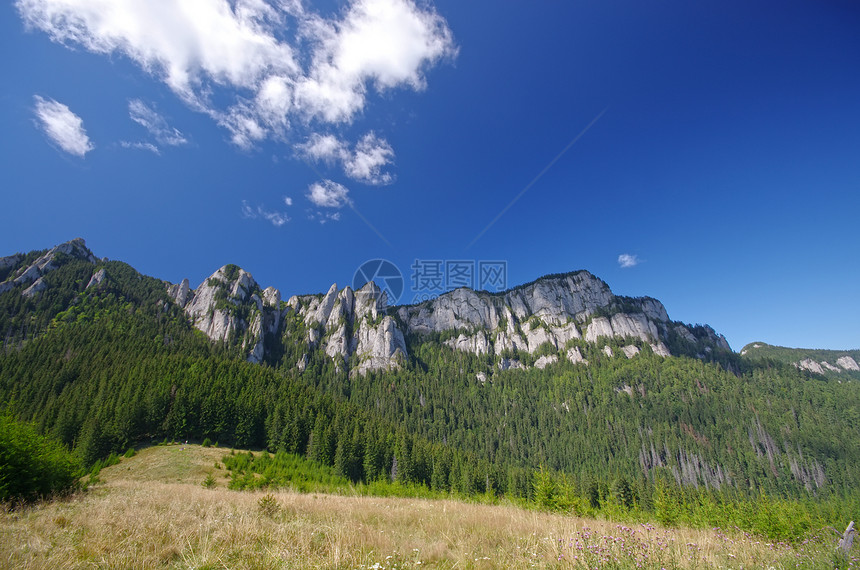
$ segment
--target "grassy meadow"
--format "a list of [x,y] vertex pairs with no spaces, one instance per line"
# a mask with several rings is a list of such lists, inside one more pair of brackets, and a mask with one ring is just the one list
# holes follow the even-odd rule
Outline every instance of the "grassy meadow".
[[696,530],[620,521],[585,519],[525,509],[511,504],[481,504],[443,499],[381,498],[346,492],[339,494],[300,493],[293,491],[235,491],[227,489],[227,473],[222,464],[226,450],[185,444],[150,447],[101,471],[98,483],[70,497],[19,508],[6,507],[0,515],[0,567],[20,569],[51,568],[335,568],[339,569],[458,568],[847,568],[858,567],[858,546],[853,549],[854,558],[839,558],[835,553],[836,533],[829,528],[798,544],[775,544],[748,534],[716,529]]

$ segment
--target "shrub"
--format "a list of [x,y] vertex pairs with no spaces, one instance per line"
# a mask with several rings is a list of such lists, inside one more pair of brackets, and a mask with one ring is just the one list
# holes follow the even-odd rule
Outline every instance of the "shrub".
[[216,485],[216,481],[212,474],[211,473],[207,475],[207,477],[203,480],[202,485],[203,487],[208,489],[212,488]]
[[212,442],[211,441],[208,437],[204,439],[202,443],[202,447],[207,448],[212,446]]
[[77,463],[69,451],[60,443],[43,435],[39,434],[33,425],[17,421],[7,413],[0,417],[0,501],[19,500],[30,501],[71,490],[77,487],[76,473],[78,469]]

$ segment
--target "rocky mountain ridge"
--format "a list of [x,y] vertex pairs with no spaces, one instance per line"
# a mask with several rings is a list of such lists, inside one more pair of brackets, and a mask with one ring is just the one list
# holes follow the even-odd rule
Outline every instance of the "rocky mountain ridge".
[[[664,357],[679,354],[705,358],[720,351],[731,352],[726,339],[706,326],[691,326],[670,320],[666,309],[658,300],[647,297],[633,298],[614,295],[606,283],[585,270],[564,274],[549,275],[498,294],[460,288],[416,305],[390,307],[383,291],[371,281],[358,290],[333,284],[325,294],[292,296],[283,302],[281,292],[273,287],[262,288],[248,271],[233,265],[224,265],[192,290],[187,279],[177,284],[164,282],[168,296],[184,311],[192,325],[212,340],[238,346],[249,361],[259,363],[271,358],[285,342],[298,345],[303,353],[294,364],[301,372],[314,351],[322,351],[336,368],[359,376],[371,371],[396,369],[407,363],[409,344],[437,340],[456,350],[491,357],[500,370],[533,366],[541,369],[565,358],[575,364],[588,365],[582,349],[592,344],[611,357],[617,355],[632,359],[644,349]],[[0,268],[9,274],[0,285],[0,293],[28,283],[22,295],[35,295],[45,286],[41,277],[51,271],[63,255],[97,264],[98,260],[80,238],[54,247],[24,267],[18,267],[24,259],[20,254],[0,259]],[[105,278],[104,269],[95,270],[91,281],[99,282]]]
[[[621,347],[621,354],[631,359],[644,348],[664,357],[671,354],[668,344],[684,344],[702,358],[716,350],[731,351],[725,339],[708,327],[690,327],[670,320],[664,306],[656,299],[618,297],[613,294],[606,283],[586,271],[548,276],[497,295],[461,288],[416,305],[389,307],[384,292],[371,281],[357,291],[332,285],[324,295],[296,295],[281,303],[280,292],[270,287],[263,291],[250,274],[234,266],[223,266],[193,291],[186,282],[167,285],[170,296],[186,311],[195,326],[216,342],[239,339],[250,360],[258,363],[266,358],[266,336],[303,342],[307,351],[296,364],[300,371],[307,365],[309,351],[322,350],[338,369],[361,375],[369,371],[395,369],[403,365],[408,358],[407,338],[416,342],[437,337],[452,349],[498,357],[498,369],[524,368],[517,355],[543,352],[533,364],[540,369],[564,357],[574,363],[588,365],[577,343],[600,344],[612,339],[629,343]],[[605,346],[606,355],[613,356],[612,348]]]

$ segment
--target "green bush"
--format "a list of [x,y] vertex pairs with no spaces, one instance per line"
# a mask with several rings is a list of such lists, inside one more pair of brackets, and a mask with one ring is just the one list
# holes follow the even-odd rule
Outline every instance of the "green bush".
[[0,501],[31,501],[72,490],[77,486],[77,476],[78,466],[72,455],[62,444],[38,433],[33,425],[15,420],[9,413],[0,416]]

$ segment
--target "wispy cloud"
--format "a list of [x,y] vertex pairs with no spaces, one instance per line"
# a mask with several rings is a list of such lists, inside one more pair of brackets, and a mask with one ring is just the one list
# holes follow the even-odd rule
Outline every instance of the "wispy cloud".
[[34,98],[35,104],[34,111],[38,120],[38,126],[59,148],[68,153],[81,158],[85,157],[86,153],[95,148],[84,129],[82,119],[70,110],[69,107],[52,99],[47,99],[37,95]]
[[330,212],[318,211],[308,213],[308,220],[318,222],[323,225],[330,221],[335,222],[340,221],[341,217],[341,211]]
[[137,142],[121,141],[120,146],[127,149],[145,150],[157,155],[161,155],[159,148],[151,143],[147,142]]
[[620,254],[617,259],[618,263],[621,268],[630,268],[635,266],[640,263],[638,256],[624,253],[626,254]]
[[341,208],[350,203],[349,193],[348,189],[339,183],[328,180],[325,180],[312,184],[309,188],[306,196],[311,203],[320,208]]
[[242,218],[251,219],[261,219],[269,222],[276,227],[281,227],[291,220],[285,212],[271,211],[266,209],[261,206],[253,207],[245,200],[242,200],[241,212]]
[[166,119],[153,108],[149,106],[139,99],[131,99],[128,105],[130,119],[144,127],[154,138],[159,144],[169,146],[179,146],[187,144],[188,140],[179,130],[169,125]]

